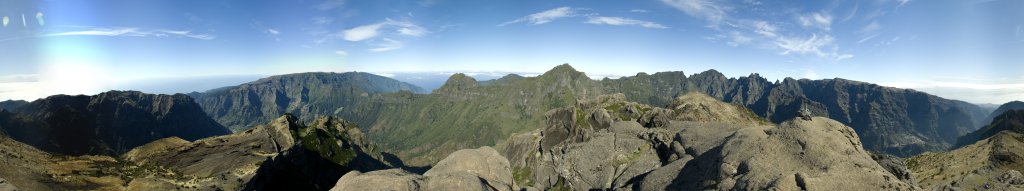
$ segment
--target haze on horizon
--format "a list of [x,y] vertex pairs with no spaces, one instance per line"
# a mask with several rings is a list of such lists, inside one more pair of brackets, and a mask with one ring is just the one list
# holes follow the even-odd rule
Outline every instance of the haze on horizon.
[[436,0],[402,1],[312,0],[252,3],[239,0],[186,1],[146,1],[114,0],[98,2],[33,0],[0,0],[0,17],[5,18],[0,29],[0,100],[15,99],[31,100],[55,94],[93,94],[112,89],[130,89],[158,93],[199,91],[222,86],[235,85],[270,75],[319,71],[335,72],[364,71],[402,79],[402,74],[433,74],[457,72],[538,74],[565,62],[595,78],[633,75],[639,72],[684,71],[689,74],[715,69],[732,78],[757,73],[773,81],[787,77],[817,79],[842,78],[924,91],[947,98],[977,103],[1002,103],[1024,97],[1024,11],[1024,1],[1004,0],[975,0],[765,1],[751,0],[537,1],[478,1]]

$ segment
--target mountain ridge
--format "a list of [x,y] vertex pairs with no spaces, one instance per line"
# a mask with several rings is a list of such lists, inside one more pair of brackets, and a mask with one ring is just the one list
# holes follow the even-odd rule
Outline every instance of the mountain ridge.
[[132,148],[166,137],[178,137],[188,140],[193,140],[230,133],[225,128],[208,117],[190,96],[183,94],[147,94],[136,91],[110,91],[91,96],[79,95],[75,96],[65,95],[56,95],[34,101],[20,107],[11,112],[4,112],[5,117],[0,117],[0,129],[13,138],[46,151],[72,155],[94,154],[115,155],[125,152]]
[[[561,64],[538,76],[526,77],[510,75],[500,79],[478,82],[467,87],[468,76],[453,75],[446,86],[462,88],[457,92],[437,91],[431,94],[415,94],[411,92],[384,93],[361,97],[359,102],[334,112],[319,110],[320,114],[335,114],[351,120],[363,127],[372,139],[406,159],[426,165],[457,149],[493,145],[514,133],[528,131],[540,125],[544,116],[538,114],[551,109],[571,105],[577,100],[613,93],[624,93],[628,100],[656,106],[665,106],[671,103],[673,98],[692,92],[700,92],[725,102],[739,104],[776,123],[790,119],[800,108],[807,108],[815,114],[829,117],[856,129],[867,149],[902,156],[908,156],[927,151],[938,151],[953,145],[958,137],[973,130],[985,113],[975,105],[960,101],[946,99],[915,90],[894,88],[840,78],[820,80],[786,78],[781,81],[770,82],[756,73],[737,78],[729,78],[714,69],[691,75],[678,71],[643,74],[615,79],[593,80],[566,64]],[[473,137],[468,139],[453,139],[456,137]]]

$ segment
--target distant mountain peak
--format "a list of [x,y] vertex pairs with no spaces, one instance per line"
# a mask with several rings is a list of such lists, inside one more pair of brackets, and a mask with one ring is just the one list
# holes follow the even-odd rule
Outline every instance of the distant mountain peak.
[[542,76],[547,76],[568,75],[573,76],[582,75],[586,75],[582,72],[580,72],[575,69],[570,65],[568,63],[564,63],[555,67],[541,75]]
[[478,86],[477,80],[473,78],[462,73],[456,73],[451,76],[445,83],[445,84],[436,91],[454,91],[463,90],[474,87]]

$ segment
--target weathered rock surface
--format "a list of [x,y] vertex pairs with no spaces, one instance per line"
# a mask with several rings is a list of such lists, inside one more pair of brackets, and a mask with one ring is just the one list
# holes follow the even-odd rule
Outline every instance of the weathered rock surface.
[[879,190],[909,190],[914,188],[899,180],[873,160],[862,147],[859,139],[851,128],[828,118],[817,117],[810,121],[800,120],[789,120],[776,127],[753,127],[739,129],[723,144],[689,161],[669,189],[698,190],[711,189],[720,190],[846,190],[850,189]]
[[[808,120],[789,120],[780,125],[773,125],[742,107],[724,103],[703,95],[689,94],[680,97],[666,109],[627,103],[618,95],[602,96],[590,101],[581,101],[573,107],[556,109],[548,113],[548,126],[544,129],[512,136],[503,147],[505,155],[512,159],[513,175],[517,185],[545,190],[602,190],[615,189],[638,190],[844,190],[911,190],[916,187],[902,181],[876,162],[862,146],[858,136],[851,128],[831,119],[819,117]],[[575,115],[595,110],[626,116],[613,120],[607,129],[595,128],[600,115]],[[642,124],[646,116],[657,119],[657,115],[666,114],[662,122]],[[609,106],[633,107],[638,109],[608,109]]]
[[364,173],[353,171],[341,177],[331,190],[453,190],[489,190],[506,191],[517,190],[513,184],[512,177],[508,161],[492,148],[488,147],[483,147],[476,149],[467,149],[456,151],[441,161],[431,169],[422,175],[413,174],[400,169],[383,170]]

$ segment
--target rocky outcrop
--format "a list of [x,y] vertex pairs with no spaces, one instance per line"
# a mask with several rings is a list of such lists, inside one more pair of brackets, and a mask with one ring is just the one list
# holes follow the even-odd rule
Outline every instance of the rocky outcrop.
[[0,131],[5,131],[7,135],[19,141],[49,152],[73,155],[95,154],[118,155],[138,146],[160,139],[170,137],[177,137],[187,140],[193,140],[230,133],[228,130],[208,117],[190,97],[183,94],[167,95],[148,94],[132,91],[111,91],[92,96],[80,96],[57,95],[34,101],[6,114],[9,117],[0,117]]
[[151,175],[136,178],[130,181],[146,188],[162,190],[176,188],[206,188],[228,190],[326,190],[333,186],[335,181],[347,172],[354,170],[372,170],[389,168],[373,145],[368,143],[358,127],[351,123],[334,117],[320,117],[308,125],[291,115],[285,115],[266,124],[242,132],[185,143],[171,139],[160,140],[137,148],[125,154],[123,158],[139,165],[163,167],[180,173],[175,179]]
[[399,169],[382,170],[364,173],[357,171],[350,172],[339,179],[332,190],[455,190],[491,190],[504,191],[519,190],[513,185],[512,176],[508,161],[492,148],[488,147],[482,147],[477,149],[468,149],[456,151],[441,161],[431,169],[422,175],[415,174]]
[[825,118],[817,117],[810,121],[802,120],[789,120],[776,127],[752,127],[739,129],[721,145],[688,161],[674,181],[666,187],[670,189],[697,190],[713,189],[720,190],[861,190],[909,190],[913,187],[901,181],[875,162],[862,147],[859,139],[852,129],[838,122]]
[[582,101],[573,107],[557,109],[549,112],[547,128],[513,136],[502,147],[506,156],[510,159],[515,183],[521,187],[548,190],[601,190],[618,189],[641,190],[826,190],[830,189],[899,190],[910,190],[916,188],[901,180],[876,162],[863,147],[856,133],[850,128],[836,121],[820,117],[809,120],[790,120],[778,125],[773,125],[741,107],[723,103],[699,94],[681,96],[669,109],[653,108],[633,103],[641,111],[666,114],[665,123],[643,126],[640,120],[613,120],[607,129],[598,129],[592,124],[600,115],[578,115],[569,115],[578,110],[582,113],[593,110],[601,110],[610,105],[632,105],[618,100],[622,95],[602,96],[590,101]]

